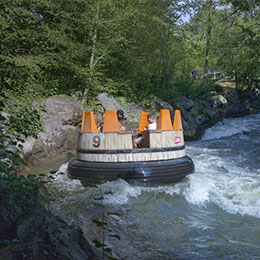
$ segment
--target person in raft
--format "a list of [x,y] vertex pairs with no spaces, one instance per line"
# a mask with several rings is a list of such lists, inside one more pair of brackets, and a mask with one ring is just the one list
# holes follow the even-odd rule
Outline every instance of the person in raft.
[[[148,128],[148,130],[156,130],[157,128],[156,116],[150,113],[147,115],[147,119],[149,123]],[[142,136],[140,136],[136,139],[134,141],[134,147],[141,147],[142,142],[145,140],[145,137],[141,135]],[[144,126],[144,130],[147,130],[146,126],[145,128]]]
[[96,116],[97,126],[98,132],[102,132],[103,130],[103,126],[104,122],[105,112],[99,112],[101,113],[97,113]]
[[126,131],[126,128],[123,124],[124,119],[125,121],[124,111],[120,109],[118,110],[117,111],[117,115],[119,123],[119,127],[120,126],[119,130],[124,131]]
[[[157,127],[156,116],[150,113],[149,113],[147,117],[148,123],[149,121],[148,130],[155,130],[157,129]],[[147,130],[146,128],[146,126],[144,130]]]

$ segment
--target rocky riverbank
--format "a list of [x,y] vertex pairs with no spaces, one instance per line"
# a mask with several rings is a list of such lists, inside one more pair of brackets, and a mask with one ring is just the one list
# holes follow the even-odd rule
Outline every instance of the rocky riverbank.
[[[137,128],[141,111],[150,111],[158,115],[161,109],[169,109],[173,115],[175,109],[180,109],[182,114],[182,121],[184,132],[184,137],[186,141],[194,141],[200,139],[207,128],[212,126],[225,118],[243,116],[260,111],[260,97],[259,88],[251,91],[238,92],[234,91],[221,94],[213,92],[206,98],[194,101],[185,97],[180,97],[174,105],[170,104],[159,99],[155,98],[145,107],[141,105],[127,103],[124,98],[116,99],[112,96],[106,93],[98,94],[97,99],[102,110],[115,110],[120,109],[124,110],[127,119],[126,124],[128,128]],[[54,96],[43,101],[44,112],[41,115],[44,127],[44,131],[38,134],[37,138],[31,137],[26,138],[23,147],[23,152],[25,156],[29,157],[29,161],[23,171],[35,171],[43,165],[50,164],[55,164],[55,160],[65,161],[70,159],[75,151],[77,139],[77,134],[79,130],[83,111],[82,107],[78,102],[67,96]]]

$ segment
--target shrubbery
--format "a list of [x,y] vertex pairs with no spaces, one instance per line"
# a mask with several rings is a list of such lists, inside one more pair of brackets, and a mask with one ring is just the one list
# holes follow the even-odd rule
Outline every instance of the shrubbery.
[[37,136],[38,133],[43,130],[43,126],[41,120],[40,114],[38,110],[34,108],[29,104],[25,104],[23,105],[15,105],[14,109],[12,110],[11,111],[10,116],[9,129],[11,133],[17,132],[22,134],[26,137],[29,136]]
[[185,79],[181,79],[176,81],[173,88],[174,90],[174,98],[178,97],[179,96],[184,96],[191,99],[196,99],[205,97],[210,94],[208,93],[213,90],[214,90],[214,82],[210,81],[199,80],[195,80],[191,78],[187,78]]
[[[16,175],[17,166],[23,162],[17,142],[14,135],[11,137],[8,133],[7,128],[9,124],[13,131],[16,131],[21,129],[24,134],[28,134],[35,133],[35,128],[30,126],[38,122],[39,118],[34,111],[30,111],[28,108],[15,115],[19,118],[20,125],[11,115],[9,123],[7,121],[0,113],[0,213],[0,238],[1,236],[0,245],[0,256],[1,260],[2,254],[14,248],[17,242],[16,239],[16,223],[20,218],[28,215],[39,203],[40,199],[40,195],[39,191],[43,186],[45,182],[36,176],[30,175],[27,177],[20,175],[21,176]],[[0,101],[0,112],[3,112],[4,102]],[[18,128],[13,127],[11,126],[17,124]],[[15,149],[10,149],[10,147],[18,147]]]
[[1,211],[0,220],[0,237],[2,238],[0,242],[0,248],[3,248],[15,242],[16,234],[16,230],[15,223],[22,217],[28,216],[34,209],[39,203],[39,189],[43,186],[43,182],[39,180],[36,176],[32,175],[26,177],[22,176],[18,176],[9,173],[5,174],[2,173],[0,177],[0,213]]

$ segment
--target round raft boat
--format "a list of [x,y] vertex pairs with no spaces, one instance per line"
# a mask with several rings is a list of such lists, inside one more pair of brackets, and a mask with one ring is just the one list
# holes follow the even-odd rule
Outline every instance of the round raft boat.
[[[112,181],[118,178],[121,178],[131,183],[146,184],[150,185],[177,182],[194,171],[194,166],[193,161],[189,157],[185,155],[185,150],[181,120],[180,111],[176,109],[173,126],[171,119],[169,110],[161,110],[158,122],[157,130],[144,131],[148,125],[147,116],[148,112],[142,112],[138,130],[126,131],[119,131],[119,124],[115,110],[106,111],[103,129],[102,133],[98,133],[93,111],[83,113],[82,127],[78,137],[77,153],[76,158],[71,160],[68,167],[68,177],[80,180],[84,186],[89,183],[99,183],[102,181]],[[145,137],[140,148],[134,148],[134,139],[140,134]]]

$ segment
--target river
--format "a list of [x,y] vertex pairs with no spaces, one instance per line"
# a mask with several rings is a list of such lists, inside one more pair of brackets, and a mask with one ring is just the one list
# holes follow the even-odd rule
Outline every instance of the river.
[[[79,226],[90,241],[94,239],[101,240],[101,230],[91,220],[102,217],[102,207],[95,205],[93,197],[98,197],[100,192],[109,191],[103,202],[106,221],[113,234],[117,234],[121,238],[110,237],[108,231],[105,232],[105,242],[113,251],[114,257],[123,260],[159,260],[180,259],[184,260],[219,259],[238,259],[243,260],[260,259],[260,113],[240,118],[226,119],[206,131],[202,139],[198,141],[186,143],[186,152],[193,160],[196,168],[195,172],[177,184],[155,187],[148,187],[132,186],[122,180],[106,183],[96,188],[83,188],[77,180],[70,180],[66,175],[56,174],[50,188],[57,196],[50,206],[53,212],[63,218],[66,222]],[[59,172],[66,172],[67,164],[63,164],[60,168]],[[115,212],[120,215],[109,215],[108,212]]]

